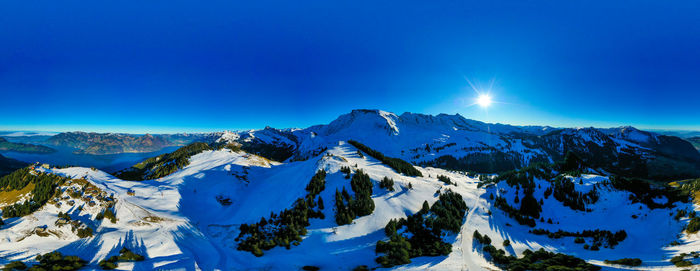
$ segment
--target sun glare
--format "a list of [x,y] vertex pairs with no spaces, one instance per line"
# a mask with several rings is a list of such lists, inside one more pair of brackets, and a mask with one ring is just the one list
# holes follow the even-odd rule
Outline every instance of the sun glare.
[[492,101],[490,95],[486,94],[482,94],[478,96],[477,100],[477,104],[480,106],[485,108],[491,105]]

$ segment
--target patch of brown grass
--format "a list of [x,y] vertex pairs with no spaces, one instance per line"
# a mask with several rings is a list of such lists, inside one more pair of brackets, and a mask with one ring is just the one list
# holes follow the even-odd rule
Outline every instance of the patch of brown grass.
[[34,183],[30,183],[23,188],[19,190],[1,191],[0,192],[0,206],[10,205],[13,204],[19,200],[25,195],[27,195],[31,193],[35,186]]
[[699,204],[700,206],[700,191],[695,191],[697,192],[694,192],[692,196],[693,196],[693,201],[695,204]]

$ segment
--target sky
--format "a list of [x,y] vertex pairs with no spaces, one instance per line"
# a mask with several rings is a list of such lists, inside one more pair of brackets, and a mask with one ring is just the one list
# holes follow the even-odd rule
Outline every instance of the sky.
[[[495,123],[565,127],[634,125],[641,128],[700,130],[700,15],[700,3],[694,1],[518,1],[71,1],[0,1],[0,130],[16,130],[126,132],[197,132],[275,127],[304,127],[328,122],[356,108],[381,109],[399,114],[404,112],[460,114],[468,118]],[[486,109],[473,104],[478,92],[488,92],[496,103]]]

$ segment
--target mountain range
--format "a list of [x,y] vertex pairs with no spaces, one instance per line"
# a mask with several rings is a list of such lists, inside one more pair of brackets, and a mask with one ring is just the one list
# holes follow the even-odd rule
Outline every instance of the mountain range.
[[678,179],[700,177],[700,156],[697,138],[682,138],[643,131],[629,126],[614,128],[557,128],[546,126],[517,126],[501,124],[491,124],[469,119],[459,115],[430,115],[411,113],[396,114],[379,110],[354,110],[329,123],[301,129],[297,128],[278,129],[269,127],[260,130],[230,131],[210,133],[140,135],[111,133],[66,132],[39,139],[29,136],[22,137],[20,141],[32,143],[0,142],[0,146],[7,144],[48,152],[54,147],[65,147],[74,149],[74,153],[99,155],[127,153],[141,153],[158,151],[166,147],[181,146],[196,142],[240,145],[243,150],[280,162],[308,159],[344,140],[356,140],[391,156],[400,158],[418,165],[484,173],[495,173],[524,167],[536,163],[550,163],[562,160],[568,151],[575,153],[593,168],[621,175],[659,180]]
[[[75,131],[77,132],[64,132],[51,135],[41,134],[36,135],[23,133],[8,134],[7,136],[12,142],[0,138],[0,150],[5,151],[10,151],[14,149],[7,147],[3,148],[3,144],[13,145],[15,150],[20,148],[15,146],[24,146],[22,151],[27,152],[31,151],[48,153],[53,151],[51,147],[58,147],[74,149],[74,153],[79,154],[106,155],[111,154],[134,153],[145,153],[159,151],[166,147],[181,146],[197,141],[205,141],[209,142],[217,139],[221,133],[201,133],[189,134],[185,133],[177,134],[158,134],[154,135],[148,134],[141,135],[120,133],[100,133]],[[29,148],[33,147],[36,151]]]
[[[396,129],[373,125],[369,126],[389,135],[365,142],[342,140],[334,143],[320,136],[338,134],[333,125],[315,127],[313,138],[322,143],[307,149],[296,147],[284,149],[292,155],[280,163],[242,150],[245,145],[269,152],[254,141],[283,143],[283,138],[262,137],[301,131],[268,129],[243,133],[224,133],[213,143],[194,143],[135,165],[144,178],[129,181],[94,168],[76,167],[56,167],[36,164],[0,178],[0,202],[4,223],[0,228],[0,263],[6,267],[69,268],[139,270],[366,270],[382,269],[411,270],[646,270],[673,270],[698,264],[700,219],[696,215],[692,197],[700,192],[700,179],[667,184],[623,177],[590,166],[570,151],[560,163],[541,163],[500,174],[482,174],[413,165],[379,150],[377,142],[403,133],[401,123]],[[295,137],[283,137],[292,143]]]
[[307,159],[342,140],[357,140],[388,155],[401,158],[415,164],[457,170],[493,173],[520,168],[539,162],[549,163],[562,160],[567,152],[574,152],[594,168],[623,175],[654,179],[676,179],[700,177],[700,154],[691,143],[680,138],[642,131],[630,126],[615,128],[556,128],[544,126],[516,126],[500,124],[490,124],[468,119],[458,114],[454,115],[441,114],[436,116],[411,113],[398,115],[380,110],[356,110],[341,116],[327,125],[318,125],[303,129],[276,129],[268,127],[264,129],[239,132],[224,132],[218,141],[240,144],[243,149],[278,161]]
[[136,152],[183,144],[179,149],[143,160],[126,169],[110,173],[95,168],[22,163],[0,156],[0,160],[13,171],[0,178],[0,263],[7,269],[38,268],[149,270],[367,270],[382,268],[404,270],[668,270],[700,264],[700,218],[696,214],[700,193],[698,170],[700,154],[687,140],[626,127],[612,128],[564,128],[489,124],[454,115],[395,114],[379,110],[353,110],[328,124],[299,129],[266,129],[202,134],[151,135],[103,134],[75,132],[58,134],[46,139],[56,146],[67,146],[84,153]]
[[159,150],[165,147],[170,146],[170,142],[161,136],[155,136],[147,134],[142,136],[138,136],[126,134],[102,133],[70,132],[66,132],[51,137],[46,141],[51,145],[68,147],[78,149],[76,153],[99,154],[128,153],[131,152],[151,152]]

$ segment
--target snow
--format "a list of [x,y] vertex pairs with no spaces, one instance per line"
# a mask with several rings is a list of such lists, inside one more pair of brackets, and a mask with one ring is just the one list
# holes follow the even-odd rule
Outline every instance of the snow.
[[[388,155],[416,163],[433,160],[441,156],[450,155],[458,158],[477,153],[489,153],[497,151],[513,154],[520,160],[529,162],[534,157],[547,155],[541,150],[528,147],[510,134],[527,133],[539,135],[552,128],[532,126],[522,127],[499,124],[490,124],[467,119],[458,114],[454,115],[440,114],[436,116],[410,113],[396,114],[380,110],[353,110],[352,112],[342,115],[327,125],[318,125],[303,129],[275,129],[269,128],[239,132],[225,132],[218,141],[234,141],[266,143],[285,147],[290,146],[297,151],[296,158],[308,159],[320,149],[334,147],[338,142],[352,139],[359,141]],[[433,150],[426,150],[426,142]]]
[[231,143],[240,138],[240,134],[229,131],[224,131],[220,138],[215,141],[218,142],[222,142]]
[[618,130],[613,133],[615,137],[642,144],[647,143],[652,143],[658,141],[656,134],[644,131],[641,131],[633,127],[629,126],[625,126],[616,129]]
[[652,199],[653,202],[657,204],[666,204],[668,202],[668,198],[667,198],[664,196],[658,196],[660,197],[656,197]]
[[[477,188],[478,180],[463,173],[433,168],[418,168],[424,177],[412,177],[401,175],[369,156],[359,157],[356,148],[340,139],[324,153],[308,160],[283,163],[272,162],[255,155],[227,150],[206,151],[191,157],[189,165],[173,174],[159,179],[136,182],[121,180],[102,171],[79,167],[43,170],[59,175],[85,179],[116,199],[117,222],[92,221],[102,207],[86,207],[79,215],[96,230],[93,238],[79,239],[67,228],[60,229],[61,235],[44,237],[28,234],[34,227],[45,225],[53,231],[58,212],[73,212],[84,201],[77,199],[75,205],[47,205],[30,216],[6,220],[7,225],[0,227],[0,265],[12,260],[31,260],[37,254],[56,250],[88,260],[94,269],[99,260],[115,254],[124,245],[147,257],[146,261],[120,265],[119,269],[232,270],[246,269],[283,270],[296,270],[305,265],[319,266],[323,269],[344,270],[361,265],[376,267],[374,250],[377,240],[387,240],[383,228],[390,219],[405,217],[419,211],[425,200],[431,204],[437,200],[436,191],[450,189],[462,195],[469,209],[459,233],[445,237],[454,247],[447,257],[423,257],[411,259],[413,263],[393,268],[399,270],[498,270],[496,266],[488,262],[472,237],[474,230],[487,234],[498,249],[503,240],[511,240],[512,247],[505,248],[507,253],[521,255],[525,249],[535,250],[540,248],[574,255],[600,265],[607,259],[640,258],[644,261],[643,270],[676,270],[667,259],[679,253],[700,250],[700,237],[682,234],[680,246],[666,246],[678,237],[687,219],[677,221],[668,215],[678,209],[694,208],[689,204],[679,204],[673,209],[649,209],[643,204],[629,202],[629,193],[599,186],[600,200],[589,206],[591,212],[573,211],[551,197],[544,199],[542,217],[553,220],[555,224],[539,223],[537,227],[552,230],[579,231],[589,229],[625,230],[629,237],[613,249],[603,248],[599,251],[585,250],[571,238],[552,239],[528,233],[529,227],[520,225],[492,206],[488,194],[503,195],[510,204],[516,206],[514,189],[503,182],[484,188]],[[320,169],[327,170],[326,187],[320,194],[325,203],[325,219],[311,219],[308,233],[299,246],[273,248],[260,257],[235,249],[239,224],[255,222],[261,218],[290,207],[296,199],[306,194],[305,188],[313,174]],[[342,166],[363,169],[375,183],[372,197],[376,206],[373,214],[355,219],[352,224],[339,226],[334,221],[333,200],[335,191],[345,186],[351,192],[349,182],[339,170]],[[588,174],[573,178],[577,191],[586,192],[605,181],[607,177]],[[419,128],[404,124],[393,115],[382,116],[396,121],[394,126],[386,126],[388,130],[410,135],[401,140],[421,135]],[[379,188],[378,183],[385,175],[395,181],[393,193]],[[546,181],[538,180],[534,198],[540,199],[548,185]],[[436,179],[439,174],[450,177],[457,185],[446,185]],[[500,140],[498,136],[480,133],[476,140]],[[215,198],[220,195],[232,200],[230,206],[222,206]],[[447,142],[458,136],[450,134],[442,137]],[[521,142],[513,142],[517,149],[525,148]],[[325,135],[319,127],[318,138]],[[467,129],[466,123],[458,129]]]

